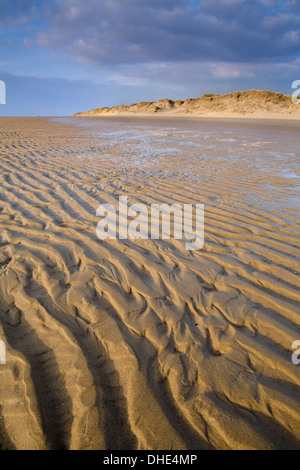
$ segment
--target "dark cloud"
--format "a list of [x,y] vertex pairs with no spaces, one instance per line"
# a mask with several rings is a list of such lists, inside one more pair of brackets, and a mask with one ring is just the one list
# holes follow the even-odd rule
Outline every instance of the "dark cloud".
[[276,1],[272,0],[201,0],[197,2],[188,0],[58,0],[47,5],[45,12],[48,25],[48,29],[39,32],[36,39],[36,44],[45,47],[60,49],[74,56],[80,61],[89,61],[99,65],[146,63],[150,62],[203,61],[201,60],[244,62],[295,60],[299,55],[300,35],[299,0]]

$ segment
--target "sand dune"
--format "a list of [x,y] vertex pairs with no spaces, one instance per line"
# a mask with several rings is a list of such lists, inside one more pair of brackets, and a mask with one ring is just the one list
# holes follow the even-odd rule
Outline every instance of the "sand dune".
[[99,108],[86,112],[78,113],[73,116],[77,116],[136,115],[189,116],[226,117],[276,119],[300,119],[300,105],[295,105],[292,101],[291,96],[286,96],[281,93],[276,93],[268,91],[253,90],[247,91],[236,92],[225,95],[208,94],[199,99],[187,99],[183,101],[178,100],[176,101],[166,99],[155,102],[142,102],[128,106],[117,106],[110,108]]
[[[166,122],[95,119],[70,120],[24,119],[0,119],[1,192],[0,197],[0,337],[7,345],[7,365],[0,365],[0,449],[300,449],[299,368],[291,362],[291,344],[300,338],[300,294],[299,159],[298,128],[260,127],[208,124],[198,121],[188,123],[172,120]],[[204,203],[206,208],[205,248],[198,252],[187,252],[182,241],[99,241],[96,236],[96,207],[103,202],[116,203],[118,196],[125,193],[131,202]]]

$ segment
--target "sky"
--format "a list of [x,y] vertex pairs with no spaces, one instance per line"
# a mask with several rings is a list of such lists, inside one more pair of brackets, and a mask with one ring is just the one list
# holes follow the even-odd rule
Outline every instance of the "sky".
[[111,106],[146,101],[155,101],[162,98],[177,99],[195,98],[207,93],[226,93],[239,90],[264,89],[292,94],[291,83],[300,79],[300,0],[75,0],[0,0],[0,80],[6,83],[6,104],[0,104],[0,116],[64,116],[102,106]]

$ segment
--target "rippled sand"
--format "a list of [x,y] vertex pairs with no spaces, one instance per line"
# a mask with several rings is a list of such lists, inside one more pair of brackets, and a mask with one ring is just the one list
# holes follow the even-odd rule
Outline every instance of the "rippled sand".
[[[293,341],[300,340],[300,225],[300,176],[299,123],[268,123],[166,119],[85,118],[79,119],[8,119],[0,118],[1,194],[0,199],[0,339],[6,342],[7,365],[0,365],[0,448],[9,449],[300,449],[299,367],[291,362]],[[99,241],[96,236],[96,209],[100,203],[117,203],[119,195],[127,195],[130,203],[205,203],[205,246],[200,252],[187,252],[182,241]]]

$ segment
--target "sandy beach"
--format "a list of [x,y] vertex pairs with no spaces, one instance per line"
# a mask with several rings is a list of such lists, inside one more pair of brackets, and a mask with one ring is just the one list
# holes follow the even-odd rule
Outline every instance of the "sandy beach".
[[[91,117],[83,118],[0,118],[0,340],[6,344],[6,365],[0,365],[0,449],[144,449],[148,450],[257,449],[300,449],[300,426],[299,367],[292,363],[293,343],[300,339],[300,212],[299,121],[261,121],[208,119]],[[116,204],[119,196],[127,195],[130,203],[205,204],[205,244],[201,251],[187,251],[182,240],[99,240],[96,235],[97,207],[105,203]]]

